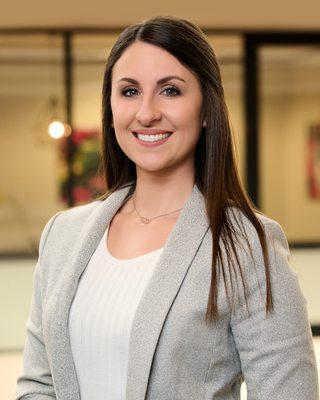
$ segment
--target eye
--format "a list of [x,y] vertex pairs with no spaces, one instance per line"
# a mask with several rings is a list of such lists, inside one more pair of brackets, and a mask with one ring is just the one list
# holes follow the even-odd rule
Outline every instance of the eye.
[[122,89],[122,93],[121,91],[122,95],[124,95],[126,97],[132,97],[130,94],[129,96],[125,94],[130,91],[132,91],[130,92],[137,90],[133,88],[127,88],[123,90]]
[[[180,90],[173,86],[171,86],[166,88],[165,87],[164,91],[169,91],[169,93],[175,93],[173,94],[169,94],[168,97],[174,97],[180,95]],[[137,90],[134,88],[127,88],[123,90],[122,89],[121,93],[123,96],[128,97],[133,97],[133,96],[129,94],[129,95],[126,93],[131,93],[131,94],[135,92]]]
[[169,86],[171,87],[167,87],[167,88],[163,90],[166,91],[172,91],[176,94],[173,95],[168,96],[170,97],[174,97],[180,95],[180,90],[173,86]]

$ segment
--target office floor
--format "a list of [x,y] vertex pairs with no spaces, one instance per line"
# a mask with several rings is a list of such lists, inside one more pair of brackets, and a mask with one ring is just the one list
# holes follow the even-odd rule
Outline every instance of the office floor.
[[[14,399],[16,380],[20,372],[22,359],[21,358],[21,352],[0,352],[0,400],[12,400]],[[320,337],[316,337],[314,340],[315,349],[317,360],[319,377],[320,379]],[[246,389],[244,384],[241,393],[241,399],[244,400],[246,399]]]

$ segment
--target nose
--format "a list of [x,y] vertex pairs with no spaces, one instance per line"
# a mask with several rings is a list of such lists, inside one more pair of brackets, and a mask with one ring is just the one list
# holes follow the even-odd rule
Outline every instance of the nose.
[[157,121],[162,118],[161,117],[161,112],[159,108],[157,106],[156,102],[153,98],[145,96],[143,99],[141,104],[136,114],[136,119],[143,125],[151,125],[153,121]]

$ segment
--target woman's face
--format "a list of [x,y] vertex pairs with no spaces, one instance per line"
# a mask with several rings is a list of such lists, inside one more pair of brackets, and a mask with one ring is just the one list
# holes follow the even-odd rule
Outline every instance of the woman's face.
[[[173,56],[165,50],[151,44],[139,41],[134,43],[126,49],[114,66],[112,76],[111,107],[116,138],[122,150],[140,169],[154,172],[169,171],[173,168],[181,168],[185,171],[192,172],[194,167],[194,153],[201,131],[202,123],[200,116],[202,101],[202,92],[197,78]],[[147,135],[156,129],[172,133],[169,138],[158,143],[142,142],[132,133],[138,130],[144,130]],[[159,83],[158,81],[170,76],[176,76]],[[145,139],[152,139],[150,135]]]

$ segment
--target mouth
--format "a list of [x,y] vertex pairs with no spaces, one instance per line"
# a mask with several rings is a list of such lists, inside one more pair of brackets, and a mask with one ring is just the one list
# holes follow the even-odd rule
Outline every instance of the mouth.
[[[170,131],[161,133],[162,134],[168,135],[168,133],[170,137],[171,136],[173,132],[168,132]],[[154,134],[142,134],[145,136],[157,136]],[[134,132],[132,132],[134,136],[138,138],[138,133],[133,131]]]
[[[165,143],[165,142],[169,140],[172,135],[173,132],[164,132],[160,134],[156,135],[152,134],[145,134],[141,135],[136,132],[132,132],[138,144],[143,146],[146,147],[153,147],[158,146]],[[159,135],[164,135],[162,136]]]

